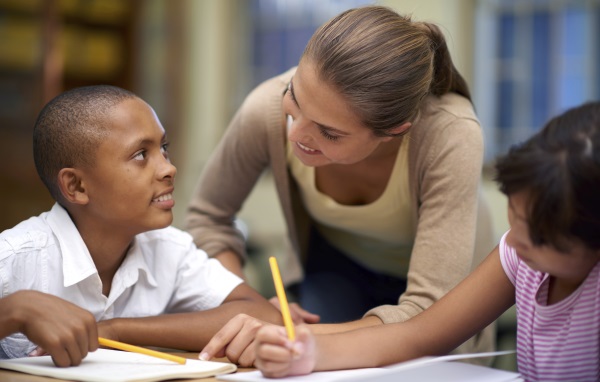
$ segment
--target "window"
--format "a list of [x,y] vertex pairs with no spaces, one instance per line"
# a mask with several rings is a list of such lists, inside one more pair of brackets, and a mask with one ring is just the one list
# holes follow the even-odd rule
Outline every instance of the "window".
[[479,0],[476,15],[475,78],[474,101],[484,129],[486,144],[486,163],[505,152],[513,144],[523,140],[542,127],[551,117],[577,105],[600,97],[600,0]]
[[363,5],[374,3],[374,1],[360,0],[251,0],[250,8],[252,17],[252,61],[253,71],[252,76],[254,85],[283,72],[297,64],[308,41],[317,28],[331,18],[345,10]]

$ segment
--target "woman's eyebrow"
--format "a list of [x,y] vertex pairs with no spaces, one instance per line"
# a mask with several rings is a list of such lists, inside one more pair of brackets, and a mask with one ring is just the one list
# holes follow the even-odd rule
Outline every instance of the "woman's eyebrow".
[[[347,135],[349,134],[345,132],[336,128],[321,124],[322,123],[315,122],[321,129],[333,132],[340,135]],[[292,78],[289,83],[288,88],[291,97],[293,102],[294,102],[299,109],[301,109],[301,108],[296,98],[293,88],[293,78]]]

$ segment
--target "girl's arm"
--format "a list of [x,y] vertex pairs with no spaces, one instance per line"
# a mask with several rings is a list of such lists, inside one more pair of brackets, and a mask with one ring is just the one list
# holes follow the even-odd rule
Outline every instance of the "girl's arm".
[[319,370],[347,369],[369,367],[378,367],[408,360],[427,355],[441,355],[449,352],[494,321],[500,314],[514,304],[515,289],[503,270],[500,260],[498,246],[493,251],[477,269],[454,289],[424,312],[403,323],[380,325],[341,333],[318,335],[306,334],[306,329],[299,329],[301,344],[290,344],[278,328],[266,326],[257,333],[257,357],[256,366],[267,376],[280,376],[292,374],[303,374]]

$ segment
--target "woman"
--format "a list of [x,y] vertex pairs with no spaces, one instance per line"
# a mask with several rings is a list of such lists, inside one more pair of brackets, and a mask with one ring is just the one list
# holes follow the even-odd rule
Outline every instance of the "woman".
[[[282,261],[285,281],[296,288],[300,306],[321,316],[323,322],[357,321],[328,327],[328,331],[345,330],[352,327],[404,321],[424,310],[456,285],[493,246],[489,217],[478,196],[483,152],[482,135],[466,83],[454,67],[443,36],[437,25],[413,21],[385,7],[369,6],[345,11],[322,26],[310,40],[297,67],[260,85],[246,98],[205,168],[189,207],[186,223],[198,246],[220,260],[226,267],[241,276],[244,257],[244,241],[233,225],[235,216],[263,171],[271,169],[287,226],[291,250]],[[474,339],[464,350],[491,350],[493,332],[487,331],[487,337]],[[295,321],[315,322],[315,317],[297,308]]]

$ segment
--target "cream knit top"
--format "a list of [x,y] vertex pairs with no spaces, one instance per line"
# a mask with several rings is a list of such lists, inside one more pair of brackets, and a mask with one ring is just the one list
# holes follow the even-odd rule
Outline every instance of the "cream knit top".
[[287,144],[287,161],[293,177],[299,186],[300,194],[309,215],[314,219],[316,228],[328,242],[360,264],[376,272],[406,278],[415,235],[416,223],[412,216],[411,201],[408,179],[408,149],[410,138],[407,134],[402,140],[390,178],[382,195],[374,202],[364,205],[342,205],[317,189],[315,178],[315,168],[304,164],[293,152],[292,145]]

